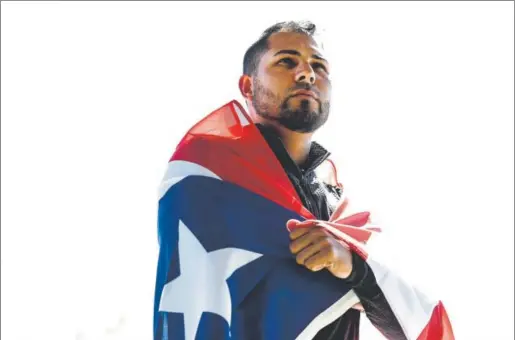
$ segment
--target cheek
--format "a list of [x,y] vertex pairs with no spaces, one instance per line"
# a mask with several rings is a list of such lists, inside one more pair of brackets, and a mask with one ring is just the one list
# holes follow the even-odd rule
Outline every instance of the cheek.
[[331,82],[326,79],[322,79],[317,85],[318,88],[320,92],[321,97],[322,97],[325,99],[329,99],[331,96]]
[[274,77],[270,82],[270,90],[274,92],[277,96],[283,97],[285,92],[290,87],[288,82],[285,81],[284,78],[280,77]]
[[290,89],[294,87],[295,83],[295,78],[293,73],[288,71],[278,70],[276,71],[272,71],[267,74],[269,88],[274,89],[276,93],[281,94]]

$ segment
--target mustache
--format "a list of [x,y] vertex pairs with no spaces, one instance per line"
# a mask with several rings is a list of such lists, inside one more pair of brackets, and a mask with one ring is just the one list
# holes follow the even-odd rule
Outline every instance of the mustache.
[[[302,83],[298,83],[288,91],[292,93],[295,91],[301,90],[305,90],[312,91],[318,97],[313,99],[322,107],[322,103],[320,99],[320,93],[318,89],[312,85],[310,84]],[[287,103],[291,97],[295,96],[293,94],[289,94],[285,99],[282,106],[285,108],[287,107]]]
[[[320,93],[318,89],[312,85],[307,83],[297,83],[296,85],[289,90],[289,92],[292,92],[300,90],[304,90],[311,91],[318,97],[320,97]],[[287,97],[291,97],[291,95]]]

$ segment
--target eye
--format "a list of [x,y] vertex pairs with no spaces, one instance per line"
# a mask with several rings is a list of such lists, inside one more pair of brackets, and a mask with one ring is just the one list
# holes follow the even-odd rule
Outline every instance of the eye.
[[325,65],[321,63],[313,63],[312,65],[313,69],[318,70],[316,69],[321,69],[325,71],[327,74],[328,72],[328,71]]
[[292,68],[296,66],[298,64],[291,58],[283,58],[278,61],[278,64],[281,64],[287,66],[288,68]]

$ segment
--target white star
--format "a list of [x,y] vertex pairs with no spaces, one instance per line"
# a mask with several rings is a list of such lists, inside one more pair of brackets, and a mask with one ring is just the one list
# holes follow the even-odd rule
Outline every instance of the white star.
[[226,281],[236,270],[263,255],[237,248],[225,248],[208,253],[199,241],[183,222],[179,220],[179,240],[178,244],[180,267],[180,276],[165,285],[162,292],[159,310],[166,312],[184,313],[185,340],[194,340],[201,316],[204,311],[214,313],[223,317],[230,325],[232,308],[229,288]]

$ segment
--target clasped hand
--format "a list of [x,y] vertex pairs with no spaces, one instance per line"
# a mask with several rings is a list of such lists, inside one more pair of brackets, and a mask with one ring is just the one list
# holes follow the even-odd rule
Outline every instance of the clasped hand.
[[289,234],[291,239],[290,250],[296,257],[297,263],[312,271],[316,272],[325,268],[336,277],[343,279],[347,278],[352,272],[352,255],[348,246],[344,243],[338,240],[330,233],[320,226],[316,226],[316,222],[309,221],[301,223],[297,221],[289,221],[289,226],[293,223],[300,224]]

